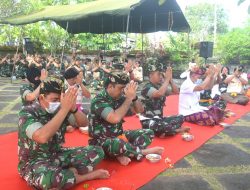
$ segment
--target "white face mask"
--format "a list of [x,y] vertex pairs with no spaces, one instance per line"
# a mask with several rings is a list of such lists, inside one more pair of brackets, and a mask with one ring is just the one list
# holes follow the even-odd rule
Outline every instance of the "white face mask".
[[60,106],[60,102],[49,102],[49,108],[46,108],[46,111],[51,114],[55,113],[55,112]]

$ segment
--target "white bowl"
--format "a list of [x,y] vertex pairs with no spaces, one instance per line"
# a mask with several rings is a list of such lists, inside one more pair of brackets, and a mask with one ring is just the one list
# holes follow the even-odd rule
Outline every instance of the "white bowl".
[[88,126],[86,127],[79,127],[80,132],[84,134],[88,134]]
[[194,138],[194,136],[188,133],[184,133],[182,136],[183,140],[188,141],[192,141]]
[[107,187],[101,187],[99,188],[95,189],[97,190],[113,190],[111,188]]
[[150,161],[151,163],[155,163],[161,160],[162,156],[161,158],[161,155],[157,154],[147,154],[146,157],[146,159]]

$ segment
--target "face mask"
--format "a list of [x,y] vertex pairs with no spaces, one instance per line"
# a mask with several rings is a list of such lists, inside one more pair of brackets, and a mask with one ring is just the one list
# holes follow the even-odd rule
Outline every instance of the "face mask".
[[60,102],[49,102],[49,108],[46,108],[46,111],[51,114],[55,113],[55,112],[60,106]]
[[196,79],[198,80],[194,83],[198,85],[202,84],[202,79]]

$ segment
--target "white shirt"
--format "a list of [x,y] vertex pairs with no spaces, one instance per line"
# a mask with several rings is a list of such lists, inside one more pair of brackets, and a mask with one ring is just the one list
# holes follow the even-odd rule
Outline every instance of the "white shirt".
[[134,77],[140,81],[143,81],[143,71],[142,67],[138,67],[133,70]]
[[[77,96],[76,100],[76,104],[82,104],[83,100],[82,90],[81,87],[78,87]],[[72,88],[76,87],[76,85],[70,86],[67,81],[65,82],[66,86],[66,91],[64,92],[66,92],[70,89],[68,88]]]
[[208,108],[204,107],[199,105],[200,96],[200,92],[198,91],[194,91],[194,89],[197,84],[193,83],[189,77],[183,82],[180,89],[179,102],[179,114],[186,116],[189,115],[199,112],[203,112],[204,110],[208,110]]
[[[227,89],[227,93],[243,93],[244,84],[243,86],[242,83],[239,78],[234,77],[228,85]],[[246,73],[242,73],[241,76],[244,80],[248,81],[247,75]],[[233,76],[231,75],[227,76],[229,77]]]

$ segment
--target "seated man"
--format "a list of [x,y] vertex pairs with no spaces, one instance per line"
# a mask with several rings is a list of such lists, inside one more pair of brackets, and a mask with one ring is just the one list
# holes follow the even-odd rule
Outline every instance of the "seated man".
[[89,128],[89,133],[90,137],[89,144],[94,145],[102,146],[105,153],[108,157],[112,157],[117,159],[122,165],[128,165],[131,160],[130,158],[134,158],[138,160],[142,159],[144,155],[151,153],[155,153],[160,154],[164,151],[162,147],[145,148],[151,144],[154,134],[152,130],[148,129],[131,130],[127,131],[123,131],[122,125],[123,119],[126,114],[131,107],[136,112],[142,112],[143,108],[141,102],[136,98],[136,94],[137,84],[132,81],[129,84],[129,76],[124,73],[113,73],[105,80],[105,89],[92,100],[91,105],[91,120]]
[[[140,118],[143,129],[150,129],[154,131],[156,136],[161,137],[161,138],[181,132],[188,131],[190,128],[181,128],[185,118],[181,115],[167,117],[163,117],[163,109],[166,100],[166,96],[171,93],[176,94],[180,92],[178,88],[173,81],[172,76],[172,71],[171,67],[168,67],[164,74],[160,72],[163,71],[163,64],[159,63],[157,58],[147,58],[147,62],[149,74],[149,81],[143,88],[141,92],[142,97],[142,101],[145,107],[143,115],[145,117]],[[172,92],[168,92],[168,88],[169,84],[171,86]]]
[[47,72],[43,69],[41,70],[36,67],[29,67],[26,73],[26,77],[29,83],[30,84],[25,84],[21,86],[20,91],[21,98],[22,100],[22,104],[25,106],[33,103],[33,101],[37,99],[39,95],[40,85],[41,81],[45,80],[47,76]]
[[[224,118],[224,114],[225,104],[217,106],[218,105],[213,105],[209,107],[204,107],[199,105],[200,96],[200,92],[204,90],[208,90],[212,85],[217,75],[217,71],[216,73],[215,70],[214,66],[210,66],[206,71],[202,69],[198,67],[195,68],[191,71],[190,72],[189,77],[185,80],[181,86],[180,90],[179,103],[179,114],[185,115],[184,116],[185,121],[191,122],[195,123],[199,125],[206,125],[213,126],[217,124]],[[206,72],[206,77],[202,83],[198,82],[202,77],[205,73]]]
[[221,96],[223,99],[229,103],[235,104],[246,105],[249,101],[249,99],[245,94],[244,86],[248,84],[248,80],[247,75],[246,73],[243,73],[244,68],[241,66],[234,69],[234,73],[233,74],[228,76],[224,81],[224,83],[228,84],[226,93],[223,93]]
[[[211,81],[210,85],[207,89],[200,92],[200,99],[199,103],[201,106],[208,107],[215,104],[220,105],[223,107],[227,106],[225,101],[221,99],[219,89],[219,85],[222,81],[222,79],[220,73],[222,66],[219,64],[215,65],[211,64],[209,65],[207,65],[206,68],[201,68],[205,71],[210,67],[208,66],[214,67],[215,71],[215,76],[213,77],[213,81]],[[198,80],[196,83],[197,84],[201,84],[203,80]],[[206,71],[203,77],[203,79],[206,77],[207,74]]]
[[19,160],[18,169],[20,175],[27,181],[29,185],[36,189],[68,189],[80,182],[87,180],[110,177],[108,171],[100,169],[98,170],[94,170],[94,166],[100,162],[104,156],[103,150],[99,147],[90,146],[86,147],[64,148],[62,146],[66,129],[68,115],[69,113],[74,114],[74,118],[79,125],[84,126],[88,125],[88,121],[85,114],[78,111],[75,104],[77,95],[77,89],[73,88],[68,91],[63,98],[61,95],[63,84],[62,80],[54,78],[47,78],[41,85],[39,99],[31,105],[22,108],[19,114],[18,147],[18,156]]

